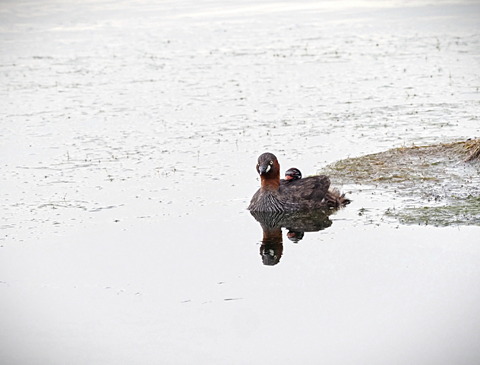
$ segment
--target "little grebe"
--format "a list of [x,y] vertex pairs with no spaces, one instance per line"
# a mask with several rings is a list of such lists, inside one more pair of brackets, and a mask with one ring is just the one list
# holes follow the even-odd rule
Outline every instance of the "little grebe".
[[285,180],[289,181],[292,180],[297,180],[302,178],[302,174],[299,169],[295,168],[297,167],[291,167],[293,168],[289,168],[286,172],[285,170]]
[[301,179],[287,180],[280,179],[280,167],[276,156],[267,152],[259,156],[256,168],[261,178],[261,187],[252,198],[248,208],[250,211],[267,212],[285,212],[306,211],[329,208],[338,208],[351,202],[347,198],[336,189],[330,189],[330,181],[329,177],[324,175],[312,176]]
[[302,176],[300,170],[296,168],[289,168],[285,173],[285,180],[289,181],[292,180],[297,180],[302,178]]

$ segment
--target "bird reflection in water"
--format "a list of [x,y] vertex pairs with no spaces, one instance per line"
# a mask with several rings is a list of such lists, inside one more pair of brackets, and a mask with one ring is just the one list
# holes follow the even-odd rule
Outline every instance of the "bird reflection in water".
[[303,238],[305,232],[316,232],[327,228],[331,226],[332,222],[328,217],[334,210],[328,209],[305,213],[267,212],[257,212],[251,211],[252,216],[260,223],[263,231],[263,236],[260,248],[260,253],[264,265],[272,266],[277,264],[281,259],[283,252],[283,242],[282,227],[287,229],[287,236],[292,242],[297,243]]

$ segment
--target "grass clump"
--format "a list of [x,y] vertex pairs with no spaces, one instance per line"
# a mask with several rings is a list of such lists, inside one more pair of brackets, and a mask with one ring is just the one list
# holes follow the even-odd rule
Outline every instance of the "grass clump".
[[375,154],[341,160],[325,168],[322,173],[330,175],[335,184],[344,184],[367,185],[377,190],[390,192],[403,198],[404,206],[397,206],[393,211],[390,207],[384,211],[386,215],[395,217],[401,222],[407,224],[464,225],[480,225],[480,138],[468,141],[424,146],[402,147]]

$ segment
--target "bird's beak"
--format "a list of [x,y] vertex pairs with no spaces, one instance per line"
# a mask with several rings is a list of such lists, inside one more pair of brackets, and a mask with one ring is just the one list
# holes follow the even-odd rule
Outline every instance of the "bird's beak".
[[265,174],[269,172],[271,168],[271,165],[269,164],[265,165],[260,165],[259,168],[259,174],[261,175]]

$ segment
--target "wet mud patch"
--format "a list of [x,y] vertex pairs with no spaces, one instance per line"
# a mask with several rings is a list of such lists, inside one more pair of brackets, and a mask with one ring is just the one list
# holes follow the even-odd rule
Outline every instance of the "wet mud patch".
[[393,206],[389,203],[383,212],[383,216],[393,218],[404,224],[426,224],[438,226],[463,225],[480,225],[480,138],[466,141],[426,146],[400,147],[379,153],[341,160],[326,167],[322,172],[330,175],[336,184],[354,184],[354,191],[370,191],[390,193],[394,198]]

